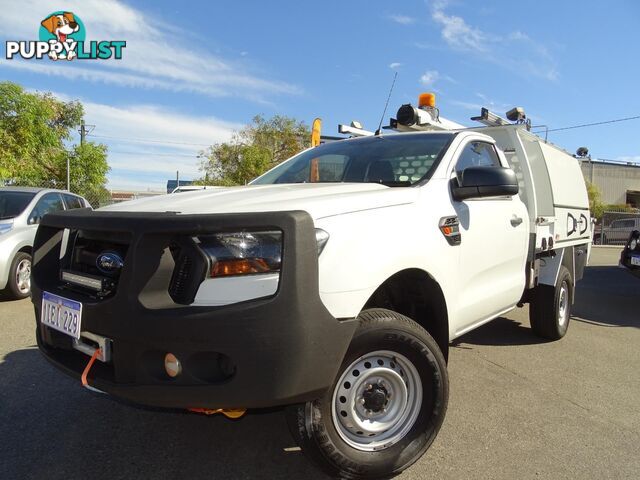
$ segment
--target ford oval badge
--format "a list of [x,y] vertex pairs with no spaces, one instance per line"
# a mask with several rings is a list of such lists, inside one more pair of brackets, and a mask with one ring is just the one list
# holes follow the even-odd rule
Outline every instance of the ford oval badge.
[[96,262],[96,266],[98,270],[107,275],[114,275],[118,273],[123,266],[123,260],[119,254],[114,252],[103,252],[97,256]]

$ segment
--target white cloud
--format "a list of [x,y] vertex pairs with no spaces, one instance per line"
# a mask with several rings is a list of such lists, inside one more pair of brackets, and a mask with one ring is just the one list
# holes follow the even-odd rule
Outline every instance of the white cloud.
[[[234,131],[241,129],[244,125],[239,123],[225,121],[212,116],[198,115],[186,115],[177,111],[155,105],[136,105],[118,106],[99,103],[58,92],[52,92],[54,96],[64,101],[79,100],[83,104],[85,123],[97,126],[93,133],[97,136],[112,137],[109,141],[138,144],[161,145],[175,149],[187,150],[196,153],[211,144],[229,140]],[[136,138],[133,142],[126,141],[129,138]],[[140,140],[142,139],[149,139],[148,143]]]
[[506,35],[499,35],[484,31],[470,24],[461,16],[448,13],[449,1],[441,0],[431,3],[431,18],[440,28],[441,37],[448,47],[456,51],[470,55],[477,59],[499,65],[522,76],[533,76],[549,80],[557,80],[559,76],[556,61],[545,46],[533,39],[523,31],[516,30]]
[[[125,107],[119,107],[84,101],[86,123],[96,125],[95,134],[104,136],[155,140],[162,139],[166,140],[166,146],[183,150],[203,150],[202,146],[229,140],[234,130],[242,128],[241,124],[227,122],[214,117],[202,116],[188,116],[177,112],[151,105],[137,105]],[[159,144],[158,140],[147,143]],[[184,145],[177,143],[181,141]]]
[[[225,60],[205,50],[206,45],[197,50],[194,46],[194,42],[188,43],[188,33],[116,0],[68,0],[64,6],[82,19],[87,29],[87,40],[125,40],[127,44],[122,59],[97,62],[75,61],[68,65],[61,65],[47,60],[40,62],[29,61],[29,68],[53,75],[69,75],[82,80],[134,87],[155,88],[164,90],[189,91],[211,96],[236,95],[252,98],[260,93],[275,94],[300,94],[301,88],[282,81],[264,79],[262,75],[251,71],[241,59],[241,54],[236,61]],[[54,9],[48,0],[24,0],[20,2],[11,2],[3,7],[3,20],[0,24],[0,37],[29,40],[36,36],[42,16]],[[0,62],[1,66],[14,66],[15,60],[9,62]]]
[[[242,128],[242,124],[225,121],[212,116],[196,115],[189,115],[173,110],[152,105],[133,105],[119,106],[103,104],[80,98],[84,108],[86,125],[96,125],[87,138],[91,141],[107,144],[108,150],[108,163],[112,170],[108,175],[108,186],[112,189],[127,189],[144,191],[149,189],[163,190],[167,179],[174,178],[177,169],[183,179],[193,179],[200,176],[199,167],[201,160],[198,156],[206,147],[215,143],[229,140],[234,132]],[[76,100],[78,98],[63,93],[53,92],[55,96],[64,101]]]
[[389,68],[395,70],[402,66],[402,63],[397,62],[393,62],[389,64]]
[[393,21],[400,24],[405,25],[415,23],[415,19],[409,16],[400,14],[393,14],[388,17]]
[[420,78],[420,82],[423,86],[432,88],[438,80],[439,80],[440,76],[439,72],[435,70],[430,70],[425,72]]
[[468,25],[462,17],[452,15],[448,15],[441,9],[435,8],[432,13],[432,19],[441,26],[441,35],[448,45],[454,49],[481,52],[487,51],[486,44],[488,40],[487,36],[481,31]]
[[241,125],[206,116],[190,116],[170,110],[149,105],[136,105],[124,107],[119,107],[84,101],[86,123],[96,125],[96,128],[88,138],[93,141],[107,144],[109,148],[108,162],[114,173],[109,175],[109,188],[162,189],[167,179],[174,178],[178,169],[182,178],[193,179],[200,176],[199,167],[201,159],[197,155],[209,145],[218,142],[229,140],[234,130],[242,129]]
[[440,91],[436,88],[436,84],[444,82],[448,82],[452,84],[456,84],[460,83],[451,77],[440,72],[436,70],[428,70],[423,73],[419,79],[420,83],[424,86],[432,89],[437,92]]

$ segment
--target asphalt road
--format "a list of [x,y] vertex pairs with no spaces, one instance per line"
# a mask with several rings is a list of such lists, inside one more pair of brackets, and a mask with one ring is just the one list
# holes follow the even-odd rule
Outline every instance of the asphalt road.
[[[566,337],[558,342],[545,343],[530,334],[526,306],[457,340],[451,349],[449,366],[451,390],[447,419],[431,450],[399,479],[606,479],[638,479],[640,474],[640,281],[615,267],[619,249],[602,248],[595,250],[584,280],[579,285],[573,319]],[[133,408],[89,392],[48,365],[35,348],[33,314],[30,302],[0,300],[0,479],[86,479],[152,478],[156,480],[181,478],[202,479],[286,478],[312,480],[326,478],[311,466],[300,451],[285,451],[293,445],[281,411],[252,413],[237,421],[180,412],[162,412]]]

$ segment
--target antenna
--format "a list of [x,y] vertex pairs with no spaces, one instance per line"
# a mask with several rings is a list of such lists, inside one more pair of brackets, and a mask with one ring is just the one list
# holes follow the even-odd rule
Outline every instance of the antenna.
[[382,131],[381,129],[382,125],[387,109],[391,95],[393,91],[398,73],[397,70],[394,75],[393,81],[389,92],[381,118],[379,124],[378,128],[375,133],[376,137],[377,136],[381,135]]

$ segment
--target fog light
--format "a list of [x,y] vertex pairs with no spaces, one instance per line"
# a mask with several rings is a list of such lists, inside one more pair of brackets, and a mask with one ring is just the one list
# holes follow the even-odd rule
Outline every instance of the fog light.
[[165,370],[168,376],[172,378],[176,377],[180,374],[182,369],[181,364],[177,357],[171,353],[166,353],[164,360],[164,364]]

